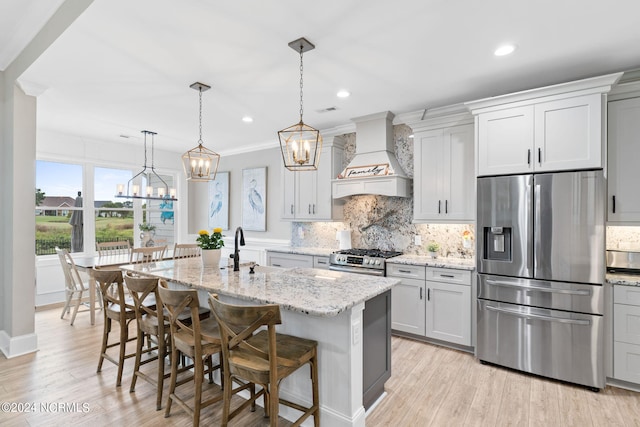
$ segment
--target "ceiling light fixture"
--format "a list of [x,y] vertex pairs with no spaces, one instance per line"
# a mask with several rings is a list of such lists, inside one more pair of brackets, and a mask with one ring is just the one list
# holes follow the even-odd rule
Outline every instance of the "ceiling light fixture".
[[499,47],[494,51],[494,55],[497,56],[505,56],[510,54],[514,52],[515,50],[515,46],[510,44],[506,44],[508,45],[503,45]]
[[337,92],[337,97],[342,98],[346,98],[350,96],[350,92],[346,90],[341,90]]
[[205,147],[202,140],[202,92],[210,89],[211,87],[202,83],[196,82],[189,87],[199,91],[199,136],[198,145],[194,148],[182,155],[183,167],[188,181],[199,182],[204,182],[214,180],[216,176],[220,158],[219,154]]
[[[169,188],[166,182],[155,172],[154,163],[154,136],[158,133],[146,130],[143,130],[144,138],[144,162],[143,169],[128,181],[126,195],[124,192],[124,184],[117,184],[117,198],[143,199],[150,200],[164,200],[177,201],[175,188]],[[147,184],[145,193],[141,193],[139,184],[132,184],[133,180],[141,175],[143,175],[146,179]],[[150,174],[147,170],[147,136],[151,136],[151,161]],[[154,188],[150,184],[155,180],[158,184],[162,183],[154,194]]]
[[242,119],[243,122],[247,123],[251,123],[253,122],[253,118],[249,116],[244,116]]
[[303,53],[316,47],[303,37],[287,44],[293,49],[299,52],[300,56],[300,121],[293,125],[278,132],[278,133],[284,165],[287,169],[294,171],[304,171],[317,170],[321,153],[322,143],[322,139],[319,130],[307,125],[303,121]]

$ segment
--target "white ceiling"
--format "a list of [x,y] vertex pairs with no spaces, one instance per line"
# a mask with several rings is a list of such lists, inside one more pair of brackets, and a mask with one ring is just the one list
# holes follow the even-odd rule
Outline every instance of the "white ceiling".
[[[637,0],[461,0],[379,0],[357,1],[252,0],[236,1],[190,0],[96,0],[20,78],[21,83],[47,88],[38,98],[38,127],[99,140],[124,141],[119,134],[139,138],[141,129],[157,131],[156,146],[180,152],[195,146],[198,136],[198,93],[188,86],[197,80],[214,87],[203,95],[203,139],[206,146],[224,154],[244,146],[277,143],[277,131],[299,121],[299,56],[287,44],[303,35],[317,47],[304,55],[304,122],[322,130],[349,123],[353,117],[389,110],[399,114],[639,67],[640,26],[638,20],[640,5]],[[16,45],[24,47],[61,0],[1,0],[0,5],[0,68],[5,68]],[[517,43],[518,50],[508,57],[493,57],[493,50],[504,42]],[[336,97],[338,89],[347,89],[353,94],[344,100]],[[249,125],[240,120],[246,114],[255,120]],[[318,112],[332,106],[336,111]]]

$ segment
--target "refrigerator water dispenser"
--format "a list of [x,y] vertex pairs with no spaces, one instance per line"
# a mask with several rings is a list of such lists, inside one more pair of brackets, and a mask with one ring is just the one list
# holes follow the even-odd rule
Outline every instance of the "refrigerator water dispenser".
[[511,227],[500,227],[492,226],[490,227],[484,227],[484,243],[483,258],[487,260],[506,261],[512,261],[511,244],[512,235],[511,231]]

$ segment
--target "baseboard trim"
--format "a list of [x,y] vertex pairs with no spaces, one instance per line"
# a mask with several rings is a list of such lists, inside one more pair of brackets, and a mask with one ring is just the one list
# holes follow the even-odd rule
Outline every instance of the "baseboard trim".
[[8,359],[31,353],[38,351],[37,342],[37,335],[34,333],[13,337],[9,336],[3,329],[0,333],[0,350]]

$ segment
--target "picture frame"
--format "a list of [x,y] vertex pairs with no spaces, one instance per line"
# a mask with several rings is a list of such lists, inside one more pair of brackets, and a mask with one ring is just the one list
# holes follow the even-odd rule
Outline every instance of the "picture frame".
[[259,167],[257,168],[243,169],[242,175],[242,228],[245,230],[258,231],[266,231],[267,197],[267,167]]
[[208,191],[208,227],[211,229],[218,227],[222,228],[224,230],[229,230],[229,186],[230,172],[218,172],[216,175],[216,179],[209,182]]

